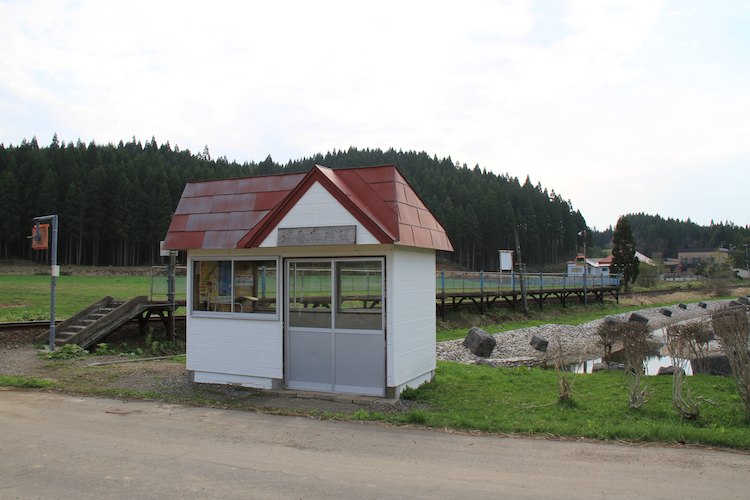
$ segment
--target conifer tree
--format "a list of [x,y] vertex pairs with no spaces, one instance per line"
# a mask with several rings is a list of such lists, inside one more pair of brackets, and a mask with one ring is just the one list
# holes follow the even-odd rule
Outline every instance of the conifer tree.
[[623,275],[622,282],[626,289],[630,283],[634,283],[639,273],[639,260],[636,256],[636,246],[628,220],[625,216],[621,216],[618,220],[614,230],[612,244],[613,242],[612,254],[613,258],[612,263],[612,271]]

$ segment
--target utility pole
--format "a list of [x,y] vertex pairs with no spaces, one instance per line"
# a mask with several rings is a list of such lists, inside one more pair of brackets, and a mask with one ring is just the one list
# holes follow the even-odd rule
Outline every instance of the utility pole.
[[748,243],[744,243],[743,245],[745,249],[746,259],[746,270],[747,274],[746,279],[750,278],[750,260],[748,260]]
[[584,300],[584,305],[586,306],[588,305],[587,298],[587,279],[588,269],[586,253],[586,243],[587,231],[588,230],[584,229],[577,234],[583,236],[583,257],[584,261],[583,278]]
[[518,232],[518,228],[514,229],[514,233],[516,249],[516,260],[518,268],[521,290],[522,303],[522,307],[524,315],[528,315],[528,311],[526,291],[526,285],[524,277],[524,265],[522,261],[521,254],[521,250]]
[[[47,249],[47,243],[42,233],[41,222],[51,222],[52,228],[52,233],[50,254],[51,268],[50,303],[50,319],[49,350],[54,352],[55,340],[56,292],[56,280],[60,273],[60,268],[57,264],[58,215],[34,217],[34,229],[32,237],[32,248],[40,250]],[[45,231],[49,228],[46,224]]]

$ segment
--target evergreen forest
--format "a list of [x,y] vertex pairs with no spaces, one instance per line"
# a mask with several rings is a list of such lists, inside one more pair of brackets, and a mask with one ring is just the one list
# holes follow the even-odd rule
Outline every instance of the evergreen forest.
[[[583,244],[578,233],[587,227],[583,215],[561,196],[533,182],[462,165],[422,152],[351,148],[278,164],[270,156],[259,162],[231,163],[224,157],[212,159],[207,147],[197,154],[151,140],[144,143],[137,140],[104,145],[59,141],[56,135],[48,146],[39,146],[35,137],[16,146],[0,144],[0,258],[46,260],[46,252],[32,251],[29,240],[34,216],[59,214],[58,262],[62,264],[95,265],[145,265],[159,263],[158,242],[163,239],[186,181],[306,171],[316,163],[333,168],[389,164],[395,164],[446,228],[456,252],[443,256],[469,269],[498,270],[498,249],[515,249],[514,230],[518,231],[524,261],[537,269],[546,264],[558,264],[574,257]],[[667,257],[679,247],[698,246],[718,246],[719,240],[737,245],[748,239],[748,229],[727,224],[709,228],[640,214],[628,215],[639,250],[645,253],[660,251]],[[607,247],[613,234],[611,228],[602,232],[588,231],[588,245]]]

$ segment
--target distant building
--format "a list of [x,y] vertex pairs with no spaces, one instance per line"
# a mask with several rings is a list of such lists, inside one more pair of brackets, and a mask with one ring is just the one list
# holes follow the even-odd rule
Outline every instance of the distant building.
[[[587,274],[590,276],[609,276],[613,259],[612,254],[604,258],[586,258],[585,261],[588,267]],[[570,276],[582,276],[584,271],[584,255],[578,254],[575,260],[567,262],[567,274]],[[652,266],[656,266],[656,262],[643,254],[636,251],[636,256],[640,262]]]
[[703,264],[709,266],[715,266],[728,265],[730,262],[730,251],[726,248],[705,248],[701,249],[684,249],[678,250],[678,258],[682,272],[695,272],[699,265]]
[[584,258],[583,254],[578,254],[575,259],[567,263],[567,274],[570,276],[583,276],[584,272],[584,261],[587,267],[587,276],[609,276],[609,271],[611,263],[611,256],[606,259],[592,258]]

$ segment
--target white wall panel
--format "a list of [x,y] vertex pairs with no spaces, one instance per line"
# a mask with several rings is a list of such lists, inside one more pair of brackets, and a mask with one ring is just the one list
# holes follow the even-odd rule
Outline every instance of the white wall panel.
[[211,372],[279,379],[283,378],[283,335],[280,321],[194,317],[188,318],[187,361],[187,369],[202,372]]
[[435,304],[435,258],[434,251],[400,247],[396,247],[389,262],[388,303],[388,325],[389,329],[388,348],[388,386],[397,386],[435,369],[436,333]]

